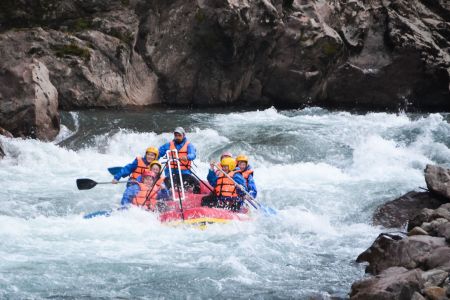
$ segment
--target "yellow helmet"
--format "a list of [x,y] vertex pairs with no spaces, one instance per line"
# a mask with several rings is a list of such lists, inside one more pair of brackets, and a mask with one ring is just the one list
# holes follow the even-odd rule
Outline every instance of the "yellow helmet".
[[146,149],[146,153],[152,153],[156,155],[156,158],[158,158],[159,154],[159,150],[155,147],[149,147]]
[[230,157],[226,157],[221,160],[221,165],[224,166],[228,166],[229,170],[231,171],[235,169],[236,167],[236,160]]
[[248,157],[245,155],[241,154],[237,156],[236,159],[237,162],[241,161],[245,161],[248,165]]
[[162,164],[157,160],[155,160],[150,163],[150,169],[154,164],[155,166],[155,164],[159,166],[160,170],[162,168]]

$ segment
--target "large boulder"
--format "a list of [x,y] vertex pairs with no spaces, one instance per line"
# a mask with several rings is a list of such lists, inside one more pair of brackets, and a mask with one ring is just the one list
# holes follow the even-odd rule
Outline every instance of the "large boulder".
[[[413,191],[404,195],[397,199],[388,202],[378,207],[375,212],[373,218],[373,225],[381,225],[387,228],[398,228],[402,227],[421,213],[423,209],[434,209],[439,207],[443,202],[445,200],[428,192],[417,192]],[[413,225],[419,227],[422,223]]]
[[444,197],[450,200],[450,170],[436,165],[427,165],[425,169],[425,180],[428,188],[431,192]]
[[377,276],[375,276],[353,283],[349,299],[356,300],[384,300],[397,299],[401,300],[412,299],[413,295],[420,292],[424,284],[424,280],[421,275],[422,271],[418,269],[409,270],[402,267],[393,267],[387,269]]
[[376,275],[388,268],[396,266],[404,267],[408,269],[413,269],[418,267],[423,264],[425,259],[433,250],[447,245],[444,238],[428,236],[426,235],[417,235],[406,238],[401,238],[396,235],[384,234],[380,234],[371,246],[357,257],[357,262],[368,262],[369,264],[365,271]]
[[45,65],[40,61],[36,59],[24,59],[17,63],[13,63],[9,61],[4,62],[0,72],[0,124],[16,136],[28,136],[48,140],[53,138],[59,133],[58,94],[49,77],[49,72]]

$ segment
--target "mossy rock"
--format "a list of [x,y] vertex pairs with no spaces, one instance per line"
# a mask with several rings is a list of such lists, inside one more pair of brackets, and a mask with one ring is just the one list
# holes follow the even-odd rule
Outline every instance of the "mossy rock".
[[340,49],[339,50],[339,45],[332,43],[327,42],[327,43],[324,44],[322,48],[322,52],[327,56],[334,56],[338,53]]
[[75,56],[80,57],[87,61],[89,61],[91,55],[89,49],[81,47],[80,47],[74,43],[70,43],[72,44],[58,45],[52,45],[51,48],[55,53],[56,56],[62,58],[66,56]]

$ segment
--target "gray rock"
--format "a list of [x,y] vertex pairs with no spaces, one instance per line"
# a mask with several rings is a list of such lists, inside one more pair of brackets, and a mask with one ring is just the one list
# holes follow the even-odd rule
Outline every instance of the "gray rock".
[[[388,202],[378,207],[375,212],[373,218],[373,225],[381,225],[387,228],[399,228],[407,224],[409,220],[412,220],[422,213],[423,208],[436,209],[443,203],[441,199],[428,192],[416,192],[412,191],[404,195],[397,199]],[[413,227],[419,226],[427,219],[422,217],[423,221],[414,222],[414,226],[410,224],[408,229],[411,230]]]
[[409,236],[420,235],[428,235],[428,232],[423,229],[420,227],[415,227],[409,231],[407,235]]
[[[49,72],[45,65],[40,61],[36,59],[23,59],[17,63],[10,61],[4,61],[0,73],[0,124],[6,129],[16,136],[29,136],[46,140],[50,140],[57,135],[59,131],[58,94],[49,77]],[[12,53],[16,51],[11,49]]]
[[411,298],[411,300],[425,300],[425,298],[418,292],[414,292],[414,293]]
[[447,246],[442,246],[432,251],[425,257],[424,262],[424,266],[429,269],[439,269],[443,270],[447,272],[450,272],[450,248]]
[[355,300],[401,299],[412,299],[413,295],[419,292],[423,287],[424,281],[422,278],[420,269],[407,270],[407,269],[400,267],[393,267],[385,270],[377,276],[373,276],[354,283],[351,290],[350,299]]
[[368,262],[369,264],[365,271],[376,275],[388,268],[396,266],[412,269],[416,268],[423,264],[424,262],[435,249],[447,246],[444,238],[435,237],[423,235],[417,235],[405,238],[399,238],[399,237],[386,234],[380,234],[371,246],[357,257],[357,262]]
[[450,170],[444,168],[439,166],[433,165],[427,165],[425,169],[425,179],[428,189],[432,192],[436,194],[444,197],[450,200]]
[[449,273],[445,271],[437,269],[433,269],[422,273],[422,278],[423,278],[425,282],[424,286],[426,287],[433,286],[441,286],[444,282],[447,277],[448,277]]

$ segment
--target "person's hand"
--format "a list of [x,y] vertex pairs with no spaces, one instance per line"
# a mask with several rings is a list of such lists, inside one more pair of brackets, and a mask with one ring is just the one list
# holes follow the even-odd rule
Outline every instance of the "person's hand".
[[216,162],[215,161],[211,161],[210,164],[210,168],[213,172],[214,170],[214,169]]
[[119,182],[115,179],[113,179],[112,182],[112,184],[117,184]]
[[188,161],[187,157],[185,156],[183,156],[179,158],[181,161],[186,162]]

